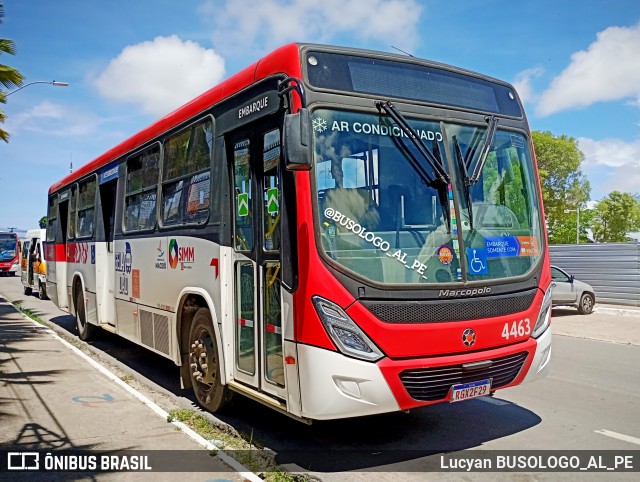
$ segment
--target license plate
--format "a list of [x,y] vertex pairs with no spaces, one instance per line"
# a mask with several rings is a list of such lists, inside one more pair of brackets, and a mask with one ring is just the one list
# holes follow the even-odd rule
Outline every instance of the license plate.
[[456,402],[484,396],[490,394],[492,378],[485,380],[452,386],[451,391],[450,402]]

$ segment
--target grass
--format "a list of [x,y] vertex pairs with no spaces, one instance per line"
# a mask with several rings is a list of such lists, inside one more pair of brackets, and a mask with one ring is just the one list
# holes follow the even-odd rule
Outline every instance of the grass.
[[20,312],[24,314],[34,321],[44,326],[48,327],[48,323],[43,320],[35,313],[29,309],[22,307],[22,300],[12,301],[13,306],[17,308]]
[[124,382],[128,384],[134,380],[133,376],[129,374],[126,374],[119,377]]
[[262,449],[256,446],[253,440],[253,432],[248,436],[248,440],[228,433],[212,425],[205,416],[195,410],[179,409],[170,411],[168,417],[168,422],[179,421],[186,425],[220,449],[255,473],[261,474],[267,482],[300,482],[310,480],[306,475],[289,473],[275,463],[275,453]]

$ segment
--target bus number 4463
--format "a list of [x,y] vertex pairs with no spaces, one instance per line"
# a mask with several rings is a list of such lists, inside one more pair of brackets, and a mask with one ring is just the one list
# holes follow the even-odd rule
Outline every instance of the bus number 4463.
[[530,321],[528,317],[519,321],[514,321],[511,323],[505,323],[502,332],[502,337],[507,340],[511,338],[523,337],[531,333]]

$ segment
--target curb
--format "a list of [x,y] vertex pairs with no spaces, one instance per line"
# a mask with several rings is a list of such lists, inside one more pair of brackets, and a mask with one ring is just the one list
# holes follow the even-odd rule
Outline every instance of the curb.
[[595,307],[593,311],[602,314],[606,314],[622,316],[640,317],[640,310],[638,309],[617,308],[607,307]]
[[[263,479],[246,467],[228,455],[222,450],[215,445],[198,434],[185,424],[175,420],[169,421],[168,413],[154,402],[122,380],[103,365],[66,340],[61,337],[51,325],[56,325],[47,320],[42,324],[37,322],[21,311],[3,295],[8,305],[9,305],[24,318],[38,327],[43,327],[47,329],[48,334],[86,361],[94,368],[140,401],[158,416],[171,424],[206,450],[216,452],[216,456],[227,464],[246,480],[253,482],[263,482]],[[96,355],[96,354],[91,346],[81,341]],[[67,334],[69,333],[58,327],[58,329]]]

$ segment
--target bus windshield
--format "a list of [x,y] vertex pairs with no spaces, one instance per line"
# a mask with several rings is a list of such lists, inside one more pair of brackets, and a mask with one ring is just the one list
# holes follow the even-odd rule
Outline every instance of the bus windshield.
[[0,234],[0,261],[9,261],[13,259],[16,255],[17,243],[17,238],[15,234]]
[[[533,268],[543,251],[537,185],[527,140],[522,134],[499,129],[489,138],[490,148],[484,163],[480,165],[477,153],[485,143],[487,126],[474,126],[446,123],[444,134],[439,123],[408,118],[408,122],[438,162],[429,163],[405,131],[385,116],[326,109],[315,110],[312,117],[315,141],[315,180],[319,235],[322,248],[328,257],[358,275],[374,282],[387,284],[444,283],[500,279],[523,275]],[[435,163],[444,170],[452,183],[447,184],[434,168]],[[454,163],[448,163],[444,140],[451,150],[449,154]],[[458,216],[454,204],[454,198],[458,200]],[[477,175],[470,181],[469,176],[475,171]]]

